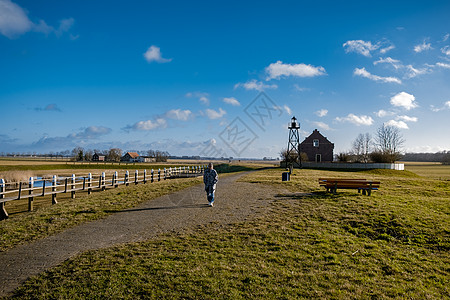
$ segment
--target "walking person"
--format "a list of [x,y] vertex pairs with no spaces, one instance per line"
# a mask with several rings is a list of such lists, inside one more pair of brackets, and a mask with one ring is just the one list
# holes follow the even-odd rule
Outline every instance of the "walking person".
[[203,180],[205,185],[205,190],[207,194],[207,199],[209,203],[210,206],[212,207],[214,203],[214,195],[216,187],[216,183],[218,182],[218,176],[217,171],[213,169],[213,164],[209,163],[207,168],[204,172]]

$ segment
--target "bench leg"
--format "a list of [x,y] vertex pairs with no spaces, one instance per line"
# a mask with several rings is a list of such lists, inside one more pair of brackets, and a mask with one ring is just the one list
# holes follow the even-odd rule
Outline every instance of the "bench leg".
[[9,217],[7,212],[5,208],[5,204],[4,202],[0,204],[0,220],[3,220],[8,218]]
[[368,196],[372,195],[371,194],[371,189],[370,189],[366,192],[368,192]]
[[366,190],[364,188],[362,191],[363,196],[364,195],[366,195]]

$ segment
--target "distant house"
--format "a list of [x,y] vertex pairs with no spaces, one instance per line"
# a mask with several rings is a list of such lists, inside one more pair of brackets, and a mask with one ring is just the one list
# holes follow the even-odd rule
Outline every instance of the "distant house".
[[308,161],[317,162],[329,162],[333,161],[333,156],[334,144],[332,143],[325,137],[316,129],[315,129],[311,135],[305,138],[305,139],[300,145],[300,151],[308,156]]
[[106,159],[106,155],[104,154],[94,153],[92,157],[92,161],[105,161]]
[[140,157],[138,153],[134,152],[127,152],[123,157],[122,155],[121,161],[126,162],[139,162],[139,157]]
[[139,156],[138,159],[139,162],[146,162],[144,163],[151,162],[155,162],[156,160],[156,158],[155,157],[147,156]]

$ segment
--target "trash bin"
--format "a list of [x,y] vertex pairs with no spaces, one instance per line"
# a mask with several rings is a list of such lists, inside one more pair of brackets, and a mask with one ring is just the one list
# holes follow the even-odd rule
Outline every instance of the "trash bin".
[[282,175],[282,181],[290,181],[290,173],[288,172],[283,172]]

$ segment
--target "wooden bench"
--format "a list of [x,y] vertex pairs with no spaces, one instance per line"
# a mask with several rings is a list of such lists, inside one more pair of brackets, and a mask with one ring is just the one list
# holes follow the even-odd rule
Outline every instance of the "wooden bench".
[[371,190],[378,190],[380,186],[380,181],[375,181],[364,179],[353,179],[331,178],[319,178],[319,185],[325,187],[328,192],[336,193],[337,189],[357,189],[359,194],[362,190],[362,195],[371,195]]

